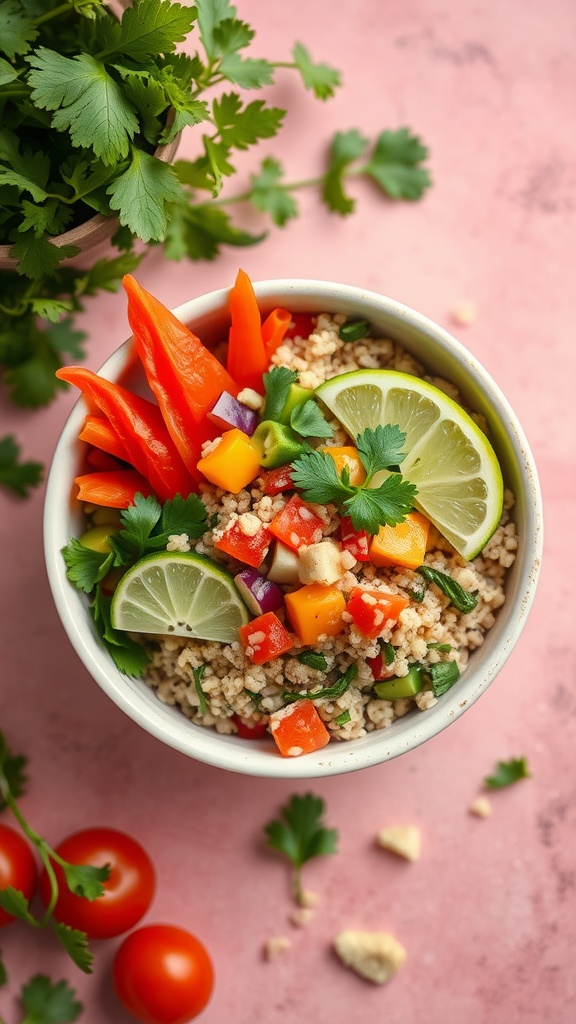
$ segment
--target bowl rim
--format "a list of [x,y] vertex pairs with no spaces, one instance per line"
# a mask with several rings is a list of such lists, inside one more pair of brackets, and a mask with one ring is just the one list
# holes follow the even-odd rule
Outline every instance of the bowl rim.
[[[494,681],[519,639],[535,595],[543,549],[543,509],[536,465],[523,429],[503,393],[476,357],[445,329],[412,308],[385,295],[355,286],[315,279],[281,278],[252,282],[263,307],[289,303],[291,295],[297,300],[293,311],[360,312],[368,317],[367,307],[373,309],[372,321],[390,318],[408,332],[425,337],[435,347],[430,369],[435,365],[438,353],[455,364],[462,376],[479,384],[495,423],[501,424],[509,454],[522,482],[525,521],[519,556],[515,563],[516,582],[514,594],[500,610],[484,644],[488,652],[480,667],[469,667],[455,687],[442,696],[434,707],[396,720],[390,728],[372,731],[359,740],[331,743],[320,751],[295,758],[283,758],[265,741],[243,741],[191,723],[180,710],[165,706],[141,680],[122,675],[99,643],[87,616],[81,613],[86,596],[69,584],[60,550],[71,536],[67,527],[75,499],[68,499],[69,515],[62,516],[64,484],[70,492],[73,475],[73,455],[78,453],[78,434],[86,409],[81,395],[68,416],[56,446],[47,478],[43,523],[46,570],[52,594],[63,628],[84,666],[103,690],[129,717],[157,739],[195,760],[236,773],[273,778],[312,778],[347,773],[380,764],[418,747],[459,718]],[[219,288],[177,306],[171,311],[190,327],[225,313],[230,288]],[[129,359],[130,337],[108,357],[97,372],[111,380],[121,372]]]

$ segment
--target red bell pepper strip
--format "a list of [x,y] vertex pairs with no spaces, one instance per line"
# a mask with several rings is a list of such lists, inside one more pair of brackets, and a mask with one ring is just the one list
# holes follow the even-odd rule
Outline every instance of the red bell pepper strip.
[[151,494],[152,490],[147,480],[134,470],[122,470],[95,472],[78,476],[75,481],[79,488],[77,499],[83,502],[113,508],[126,508],[134,503],[135,495],[139,492],[146,497]]
[[94,447],[90,447],[86,456],[86,461],[91,469],[100,471],[117,470],[126,468],[121,461],[99,448]]
[[292,320],[292,314],[287,310],[279,307],[272,310],[262,324],[261,332],[266,355],[269,361],[276,350],[283,342],[286,332]]
[[149,481],[152,489],[160,500],[164,501],[180,494],[185,497],[196,489],[194,483],[186,469],[168,432],[159,408],[154,403],[119,386],[82,367],[63,367],[56,372],[57,377],[74,385],[104,413],[126,449],[129,461],[139,473]]
[[87,415],[82,430],[79,435],[79,439],[123,461],[129,461],[128,454],[120,438],[107,419],[103,417],[94,415]]
[[285,337],[291,339],[298,337],[306,339],[316,330],[316,324],[311,314],[305,313],[293,313],[291,317],[291,326],[288,326]]
[[261,318],[257,301],[250,278],[243,270],[239,270],[235,283],[229,294],[229,306],[231,317],[227,363],[228,371],[241,388],[249,387],[261,394],[265,393],[262,378],[268,366],[269,359],[266,353],[262,337]]
[[157,299],[149,293],[129,274],[123,278],[123,285],[128,297],[128,318],[137,343],[138,352],[150,387],[155,396],[170,435],[191,475],[197,480],[201,479],[196,468],[204,441],[217,435],[217,431],[206,419],[207,414],[224,390],[236,396],[240,389],[225,368],[206,346]]

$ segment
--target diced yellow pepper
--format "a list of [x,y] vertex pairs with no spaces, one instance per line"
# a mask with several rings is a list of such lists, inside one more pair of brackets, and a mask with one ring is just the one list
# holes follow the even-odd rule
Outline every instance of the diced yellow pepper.
[[223,489],[235,494],[239,492],[251,482],[260,473],[260,451],[256,444],[242,431],[237,428],[233,428],[224,433],[221,440],[215,449],[198,462],[197,468],[210,482]]
[[337,472],[339,475],[346,466],[350,475],[350,483],[354,486],[361,486],[364,482],[366,478],[366,472],[358,454],[357,449],[353,446],[332,447],[326,446],[322,446],[320,450],[331,456],[335,464]]
[[291,593],[286,594],[285,603],[287,613],[294,631],[302,643],[309,645],[316,644],[321,636],[334,636],[341,632],[344,627],[344,621],[342,617],[346,602],[342,592],[335,587],[318,584],[308,584]]
[[386,525],[381,527],[378,534],[371,541],[369,551],[371,561],[378,566],[398,565],[414,569],[423,564],[430,525],[429,520],[419,512],[413,511],[407,515],[404,521],[394,527]]

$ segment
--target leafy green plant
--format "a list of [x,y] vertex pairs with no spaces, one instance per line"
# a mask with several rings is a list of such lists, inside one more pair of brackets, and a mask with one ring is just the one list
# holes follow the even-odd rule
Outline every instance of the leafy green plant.
[[[425,145],[407,128],[383,131],[372,141],[355,129],[337,133],[329,145],[326,173],[312,180],[287,183],[279,160],[267,155],[250,176],[248,190],[230,195],[227,186],[236,174],[235,156],[277,135],[288,111],[248,95],[273,83],[278,68],[292,69],[321,102],[331,97],[340,83],[339,71],[314,60],[303,43],[295,42],[289,60],[267,60],[246,55],[256,34],[227,0],[199,0],[193,7],[166,0],[135,0],[118,21],[106,8],[103,0],[0,0],[0,241],[16,267],[0,270],[0,375],[14,404],[33,409],[49,404],[61,384],[53,374],[66,358],[83,358],[83,336],[74,326],[74,318],[100,290],[116,290],[122,276],[135,268],[142,257],[135,244],[162,245],[167,259],[214,260],[224,246],[247,246],[262,242],[267,232],[249,233],[234,222],[231,212],[241,203],[268,217],[277,228],[298,215],[297,192],[315,187],[328,209],[345,217],[356,207],[347,183],[358,174],[368,178],[390,199],[417,200],[429,185]],[[111,241],[112,256],[78,269],[67,261],[79,252],[76,246],[54,243],[54,238],[98,214],[120,224]],[[158,148],[172,143],[183,130],[195,132],[199,155],[170,165],[158,157]],[[188,38],[196,49],[192,56],[179,51]]]

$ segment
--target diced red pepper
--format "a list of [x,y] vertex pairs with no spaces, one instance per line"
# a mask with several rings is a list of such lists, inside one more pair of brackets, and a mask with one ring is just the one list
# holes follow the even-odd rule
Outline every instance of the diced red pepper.
[[264,483],[264,493],[271,496],[274,496],[285,491],[294,489],[294,484],[291,477],[292,469],[292,464],[288,463],[287,464],[270,470],[263,470],[260,474]]
[[280,541],[293,550],[297,550],[302,546],[320,542],[322,538],[323,522],[310,506],[297,495],[293,495],[282,509],[269,524],[268,528]]
[[232,720],[236,726],[237,734],[240,738],[252,740],[261,738],[266,735],[268,728],[268,721],[265,719],[257,721],[250,719],[246,719],[236,714],[232,716]]
[[279,657],[294,647],[294,639],[276,615],[272,612],[267,612],[239,628],[239,634],[247,655],[254,664],[260,665]]
[[329,743],[330,735],[316,708],[311,700],[304,698],[286,706],[270,716],[270,730],[281,754],[286,757],[294,757],[320,749]]
[[185,467],[167,429],[158,406],[152,402],[119,386],[83,367],[64,367],[56,371],[56,377],[74,385],[103,412],[125,448],[130,462],[138,472],[148,480],[151,487],[160,500],[165,501],[180,493],[184,498],[196,489],[194,483]]
[[152,490],[147,480],[134,470],[126,470],[106,471],[84,474],[74,479],[79,488],[78,499],[86,503],[100,505],[111,508],[126,508],[134,503],[135,496],[139,491],[146,497],[151,494]]
[[270,532],[263,526],[252,536],[245,534],[239,525],[238,521],[234,521],[231,527],[224,532],[221,538],[214,542],[214,546],[219,550],[242,562],[255,568],[259,567],[267,554],[272,538]]
[[265,393],[262,378],[270,359],[266,353],[262,336],[261,317],[257,301],[251,281],[245,271],[239,269],[235,283],[229,294],[229,305],[231,317],[227,363],[228,372],[241,388],[249,387],[261,394]]
[[94,447],[90,447],[87,453],[86,458],[87,463],[95,470],[105,471],[114,470],[119,470],[126,467],[118,459],[99,448]]
[[311,314],[305,313],[292,313],[292,323],[287,329],[284,337],[292,339],[296,337],[306,339],[316,330],[316,323]]
[[373,658],[367,658],[366,662],[372,673],[374,680],[384,680],[395,674],[386,664],[383,654],[380,652]]
[[79,439],[123,461],[129,461],[126,449],[117,433],[105,417],[93,415],[87,415],[82,430],[79,435]]
[[346,606],[346,612],[351,616],[354,623],[363,635],[373,639],[379,636],[387,625],[396,622],[401,612],[409,603],[408,599],[400,595],[394,594],[387,594],[381,591],[356,587],[352,591]]
[[340,525],[340,536],[342,548],[350,553],[355,557],[357,561],[369,561],[369,534],[364,530],[356,530],[353,526],[350,517],[342,517]]

